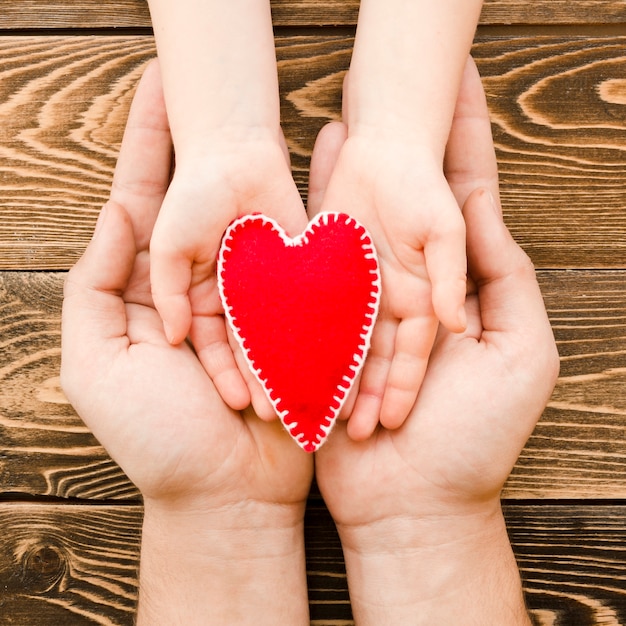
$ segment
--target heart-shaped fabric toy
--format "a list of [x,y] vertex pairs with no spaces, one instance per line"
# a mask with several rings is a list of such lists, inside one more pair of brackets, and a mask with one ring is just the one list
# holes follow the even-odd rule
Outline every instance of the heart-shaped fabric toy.
[[218,285],[226,317],[254,374],[261,384],[286,429],[300,446],[309,453],[317,450],[326,439],[365,359],[380,300],[380,276],[376,254],[370,235],[353,217],[339,213],[321,213],[316,216],[301,235],[291,239],[274,220],[262,215],[247,215],[233,222],[225,233],[218,259]]

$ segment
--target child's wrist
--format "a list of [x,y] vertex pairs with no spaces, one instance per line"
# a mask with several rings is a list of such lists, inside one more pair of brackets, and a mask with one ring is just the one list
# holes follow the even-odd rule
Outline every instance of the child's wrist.
[[344,546],[356,554],[388,554],[399,555],[421,551],[425,553],[435,552],[442,547],[465,542],[471,537],[500,530],[502,519],[501,505],[498,499],[490,499],[480,503],[450,504],[438,501],[430,505],[416,506],[408,513],[400,511],[382,515],[364,523],[354,523],[350,520],[335,520]]
[[250,147],[259,147],[266,146],[266,149],[281,148],[281,130],[279,125],[270,123],[264,124],[248,124],[242,123],[212,127],[207,125],[194,128],[190,126],[175,139],[175,146],[177,166],[186,162],[197,162],[213,158],[217,154],[235,154]]
[[365,111],[349,112],[349,118],[348,137],[375,142],[379,145],[384,144],[404,150],[410,150],[416,157],[432,155],[436,155],[436,159],[440,161],[445,150],[446,141],[449,134],[449,128],[441,125],[440,129],[436,124],[422,124],[418,122],[419,118],[413,115],[408,119],[400,114],[387,111],[378,114],[373,110]]
[[255,158],[263,158],[264,164],[275,155],[278,155],[285,161],[282,133],[280,126],[264,125],[232,125],[218,128],[205,128],[197,132],[185,132],[174,144],[176,156],[176,172],[186,169],[193,171],[199,167],[204,169],[206,175],[206,167],[230,161],[237,166],[247,167],[246,158],[257,155]]

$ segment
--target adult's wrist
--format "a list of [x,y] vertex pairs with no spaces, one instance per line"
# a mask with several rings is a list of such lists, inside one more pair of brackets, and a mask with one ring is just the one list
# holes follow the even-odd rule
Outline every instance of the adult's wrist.
[[485,626],[505,624],[509,626],[528,626],[530,622],[525,607],[518,569],[508,538],[500,506],[496,505],[468,515],[437,515],[416,519],[397,517],[382,519],[364,526],[338,527],[345,556],[350,594],[355,620],[362,626],[391,623],[412,625],[443,623],[459,623]]
[[138,618],[139,626],[177,623],[210,625],[227,623],[248,624],[308,624],[308,607],[303,532],[304,504],[284,505],[241,501],[207,510],[200,506],[188,507],[147,501],[145,505],[140,566],[140,584]]

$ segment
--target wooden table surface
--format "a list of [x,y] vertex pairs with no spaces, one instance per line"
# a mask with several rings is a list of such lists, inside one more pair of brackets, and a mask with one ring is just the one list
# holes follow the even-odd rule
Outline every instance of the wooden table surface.
[[[500,168],[506,221],[514,235],[534,260],[561,355],[561,375],[552,399],[506,485],[504,497],[511,538],[522,571],[527,598],[535,623],[547,626],[626,625],[626,3],[615,0],[486,0],[473,51],[487,90]],[[88,243],[99,209],[106,199],[129,104],[145,63],[155,54],[147,7],[144,0],[0,0],[0,625],[131,625],[137,590],[136,570],[142,509],[137,492],[74,413],[59,389],[61,288],[64,275]],[[274,0],[274,9],[284,125],[298,184],[304,195],[311,147],[321,124],[339,116],[342,76],[348,66],[358,8],[358,0]],[[307,513],[307,547],[312,624],[352,624],[340,546],[327,510],[314,492]]]

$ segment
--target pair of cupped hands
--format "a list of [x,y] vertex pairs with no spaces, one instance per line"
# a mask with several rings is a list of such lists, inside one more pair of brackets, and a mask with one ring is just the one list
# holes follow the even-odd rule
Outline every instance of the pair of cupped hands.
[[[419,394],[402,426],[391,430],[377,425],[365,440],[349,437],[347,421],[340,419],[323,447],[314,456],[303,452],[290,438],[278,420],[259,420],[251,405],[239,411],[228,407],[189,342],[171,343],[154,305],[150,277],[150,245],[153,229],[172,178],[172,146],[157,62],[147,66],[132,104],[109,199],[101,212],[92,241],[66,279],[63,311],[62,386],[70,402],[101,443],[139,489],[147,505],[209,511],[247,502],[256,519],[279,505],[283,517],[301,521],[313,474],[343,540],[356,548],[365,535],[370,547],[390,539],[384,527],[397,528],[398,521],[489,516],[499,509],[499,493],[551,392],[559,366],[554,341],[531,262],[507,232],[500,211],[497,170],[486,103],[477,69],[470,59],[465,70],[445,158],[445,176],[465,220],[469,282],[464,308],[467,323],[464,332],[452,332],[439,325]],[[348,130],[344,123],[333,122],[321,130],[312,156],[308,208],[309,217],[319,211]]]

